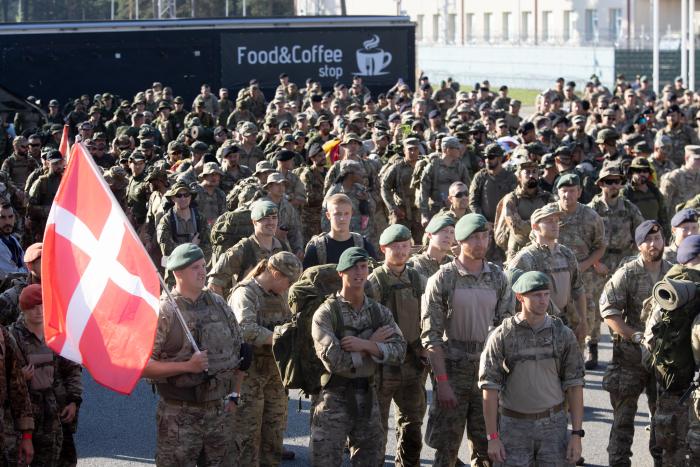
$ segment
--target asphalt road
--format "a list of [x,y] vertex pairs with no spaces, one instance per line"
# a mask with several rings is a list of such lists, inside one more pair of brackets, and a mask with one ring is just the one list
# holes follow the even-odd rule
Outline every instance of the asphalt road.
[[[132,396],[121,396],[98,386],[86,372],[84,378],[85,388],[84,401],[80,414],[80,422],[77,438],[77,446],[80,459],[78,466],[130,466],[154,464],[155,440],[155,409],[157,398],[148,385],[141,382]],[[584,397],[586,407],[584,423],[586,434],[583,444],[583,454],[589,466],[608,466],[606,449],[611,425],[612,415],[608,394],[600,387],[605,364],[611,356],[611,345],[606,332],[600,349],[602,364],[599,370],[588,372]],[[291,394],[289,405],[289,420],[285,438],[285,445],[297,453],[296,461],[283,463],[287,467],[308,465],[309,401],[301,398],[301,411],[298,411],[299,395]],[[650,433],[644,429],[648,423],[648,411],[646,396],[642,395],[635,424],[636,428],[633,449],[633,464],[637,467],[651,467],[653,463],[647,449]],[[431,448],[424,446],[422,453],[422,465],[432,465],[434,452]],[[390,435],[387,451],[387,463],[392,466],[395,447],[394,437]],[[463,441],[459,456],[463,460],[469,459],[468,449]]]

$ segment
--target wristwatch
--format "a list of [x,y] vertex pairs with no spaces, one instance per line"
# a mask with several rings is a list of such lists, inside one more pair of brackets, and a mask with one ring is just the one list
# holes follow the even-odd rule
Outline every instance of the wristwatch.
[[636,344],[641,344],[644,340],[644,334],[641,332],[636,332],[632,335],[631,340],[632,342]]
[[236,392],[231,392],[226,398],[227,400],[232,402],[236,405],[239,405],[239,394]]
[[585,431],[582,429],[578,430],[572,430],[571,433],[573,435],[577,435],[581,438],[583,438],[585,435]]

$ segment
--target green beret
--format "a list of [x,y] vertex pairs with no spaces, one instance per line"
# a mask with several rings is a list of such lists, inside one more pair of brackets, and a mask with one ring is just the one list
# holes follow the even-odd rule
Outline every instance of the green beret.
[[179,270],[187,267],[196,261],[204,258],[204,254],[201,248],[191,243],[185,243],[176,247],[168,257],[166,265],[166,268],[171,271]]
[[380,237],[379,242],[381,246],[390,244],[396,242],[411,240],[412,236],[410,230],[405,226],[401,224],[392,224],[383,231]]
[[549,278],[543,273],[539,271],[528,271],[519,276],[512,288],[513,292],[520,294],[524,294],[536,291],[545,290],[549,290],[550,284]]
[[454,217],[447,215],[437,215],[432,217],[432,218],[426,227],[425,230],[426,233],[434,234],[447,227],[452,226],[454,227],[456,223]]
[[576,174],[571,173],[560,176],[556,183],[556,190],[563,186],[581,186],[580,179]]
[[278,208],[273,202],[264,200],[259,200],[254,203],[251,207],[251,218],[253,221],[257,221],[265,217],[278,214]]
[[362,248],[358,247],[352,247],[345,250],[341,255],[338,262],[336,269],[338,272],[342,272],[353,267],[357,263],[363,261],[368,261],[369,255],[367,251]]
[[455,229],[455,237],[457,241],[462,241],[466,239],[475,232],[487,231],[487,220],[483,215],[471,213],[462,217],[457,223]]

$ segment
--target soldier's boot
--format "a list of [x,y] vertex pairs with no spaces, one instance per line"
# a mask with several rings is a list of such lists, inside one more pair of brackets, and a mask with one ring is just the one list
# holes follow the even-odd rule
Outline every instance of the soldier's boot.
[[588,354],[587,359],[585,362],[585,370],[595,370],[598,366],[598,347],[597,343],[588,343]]

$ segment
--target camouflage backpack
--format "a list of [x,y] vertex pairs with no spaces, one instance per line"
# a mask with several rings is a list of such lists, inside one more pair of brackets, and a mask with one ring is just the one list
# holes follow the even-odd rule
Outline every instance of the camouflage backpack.
[[257,177],[252,176],[238,182],[227,195],[226,200],[227,210],[228,208],[231,212],[241,206],[247,206],[253,201],[263,196],[264,195],[262,187]]
[[246,207],[242,207],[233,211],[227,211],[218,217],[211,229],[210,238],[212,246],[212,264],[214,264],[220,255],[221,255],[241,240],[248,237],[254,233],[250,209]]

